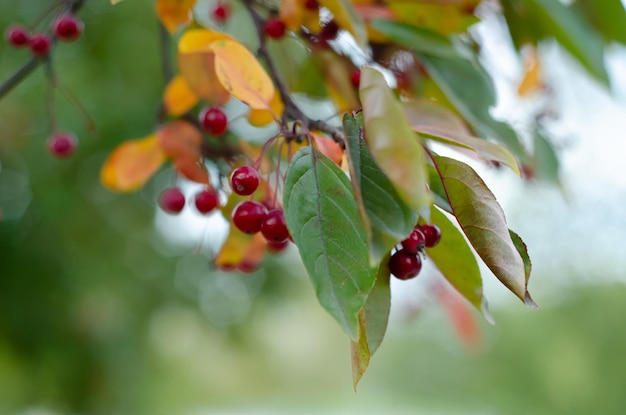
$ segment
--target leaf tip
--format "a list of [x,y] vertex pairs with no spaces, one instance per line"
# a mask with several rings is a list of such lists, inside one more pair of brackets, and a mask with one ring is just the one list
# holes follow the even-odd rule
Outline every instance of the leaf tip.
[[527,290],[525,293],[524,300],[524,304],[528,307],[532,309],[538,310],[541,308],[540,307],[532,298],[529,292]]

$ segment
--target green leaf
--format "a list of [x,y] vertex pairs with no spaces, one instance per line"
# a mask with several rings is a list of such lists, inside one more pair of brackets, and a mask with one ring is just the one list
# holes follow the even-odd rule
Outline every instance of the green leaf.
[[434,223],[441,229],[442,237],[438,245],[433,248],[425,249],[428,255],[442,274],[460,294],[468,300],[474,306],[482,312],[488,322],[494,322],[488,311],[487,301],[483,295],[483,285],[479,266],[475,257],[464,236],[452,222],[434,205],[431,209],[430,223]]
[[536,178],[555,183],[560,183],[559,172],[559,160],[552,145],[542,131],[536,130],[534,134],[534,171]]
[[389,180],[404,202],[411,208],[421,213],[428,214],[431,201],[427,186],[427,177],[424,151],[420,143],[420,139],[412,130],[401,109],[400,105],[387,85],[383,76],[378,70],[370,67],[364,67],[361,72],[361,80],[359,93],[363,109],[363,114],[367,143],[372,156],[376,163]]
[[524,263],[513,243],[509,234],[504,213],[494,196],[476,172],[469,166],[461,162],[450,158],[432,155],[432,160],[444,186],[447,198],[463,231],[478,254],[493,273],[503,284],[524,302],[526,291]]
[[339,167],[317,150],[306,147],[299,150],[294,156],[287,172],[283,201],[286,222],[295,243],[299,250],[302,260],[315,288],[318,299],[323,307],[337,320],[345,332],[353,338],[357,337],[357,315],[363,306],[374,283],[376,270],[369,267],[369,260],[366,231],[357,209],[348,178]]
[[626,44],[626,15],[626,11],[621,0],[578,0],[574,3],[574,7],[579,8],[588,21],[601,33],[607,42],[615,41]]
[[497,161],[511,168],[516,174],[520,175],[519,167],[513,154],[505,148],[494,143],[472,136],[455,114],[443,107],[427,100],[410,100],[402,103],[402,108],[414,131],[418,132],[423,136],[442,143],[471,150],[482,159],[488,161]]
[[526,245],[518,234],[513,231],[509,229],[509,233],[512,241],[516,249],[520,255],[524,263],[525,279],[526,292],[524,301],[526,305],[532,308],[538,309],[539,307],[532,298],[529,293],[527,288],[529,280],[531,274],[532,266],[531,260],[528,253]]
[[479,135],[498,141],[505,146],[518,157],[525,158],[526,152],[516,134],[507,124],[493,119],[490,113],[490,108],[494,106],[496,101],[494,88],[488,75],[477,64],[463,58],[445,59],[423,55],[421,59],[430,75],[454,106]]
[[376,282],[369,295],[364,307],[359,314],[359,322],[358,337],[356,341],[351,341],[352,368],[353,370],[353,382],[355,390],[358,383],[369,365],[370,358],[376,351],[382,342],[386,332],[389,316],[391,302],[390,279],[390,273],[387,265],[389,257],[389,253],[381,263],[377,275]]
[[344,116],[344,127],[348,150],[347,154],[351,172],[353,188],[358,187],[354,193],[359,195],[357,201],[361,196],[371,233],[370,253],[371,263],[377,265],[386,254],[400,241],[409,235],[416,223],[418,217],[417,212],[409,208],[400,197],[387,177],[380,169],[372,157],[363,136],[363,121],[362,114],[357,114],[356,119],[348,115]]
[[459,53],[455,48],[449,38],[431,30],[415,26],[410,24],[384,19],[374,19],[369,23],[372,28],[381,32],[395,42],[411,48],[416,52],[445,58],[450,57],[458,57]]
[[601,37],[584,19],[577,11],[559,1],[551,0],[501,0],[503,10],[513,39],[518,48],[529,42],[536,43],[536,39],[549,38],[554,38],[580,62],[589,73],[604,84],[609,86],[609,79],[604,65],[603,44]]

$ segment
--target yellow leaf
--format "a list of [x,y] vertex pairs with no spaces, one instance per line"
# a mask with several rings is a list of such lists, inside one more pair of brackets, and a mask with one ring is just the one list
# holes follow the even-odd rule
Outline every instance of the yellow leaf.
[[541,65],[535,48],[532,46],[530,52],[526,54],[524,60],[525,74],[521,82],[518,87],[518,94],[521,96],[525,96],[542,89],[544,85],[542,80]]
[[276,90],[269,104],[270,108],[269,110],[263,109],[252,109],[247,116],[247,119],[251,125],[258,127],[264,126],[268,124],[276,119],[281,116],[284,110],[284,105],[281,98],[278,90]]
[[367,44],[367,34],[362,20],[356,12],[353,5],[347,0],[318,0],[320,4],[328,9],[332,13],[337,24],[351,33],[359,45],[363,47]]
[[178,50],[179,70],[191,90],[197,97],[210,102],[216,105],[223,105],[229,100],[230,96],[229,92],[225,89],[217,78],[215,71],[215,56],[209,46],[214,42],[221,39],[231,39],[228,35],[219,32],[215,32],[204,29],[194,29],[186,32],[179,41],[178,46]]
[[256,268],[261,262],[265,253],[266,247],[266,243],[261,233],[253,235],[246,234],[238,230],[235,226],[231,226],[227,239],[214,259],[214,263],[218,268],[225,269],[233,269],[242,266],[242,265],[249,269]]
[[165,160],[166,156],[160,145],[156,133],[142,139],[126,141],[117,147],[109,156],[102,168],[101,173],[101,181],[105,187],[113,191],[128,192],[139,189],[161,166]]
[[169,32],[175,32],[182,26],[188,24],[192,19],[192,10],[197,0],[157,0],[156,6],[157,14],[163,24]]
[[191,89],[185,78],[179,75],[172,79],[167,86],[165,90],[163,99],[166,110],[170,115],[177,116],[181,115],[185,113],[195,106],[198,101],[198,99]]
[[289,30],[298,30],[302,21],[303,9],[303,0],[281,0],[280,12],[279,16],[280,20],[284,22],[286,26]]
[[218,78],[223,87],[239,100],[247,104],[254,109],[268,109],[270,101],[274,95],[274,86],[270,78],[255,57],[246,47],[234,40],[220,40],[210,43],[210,49],[215,53],[215,70]]

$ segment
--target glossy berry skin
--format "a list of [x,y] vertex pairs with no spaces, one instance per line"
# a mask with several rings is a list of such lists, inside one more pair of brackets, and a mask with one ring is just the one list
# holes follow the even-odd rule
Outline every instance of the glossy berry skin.
[[39,33],[40,34],[35,34],[31,37],[30,44],[30,48],[32,53],[36,56],[43,57],[48,55],[51,49],[52,45],[52,41],[48,35]]
[[254,168],[250,166],[241,166],[233,171],[230,178],[231,189],[237,194],[246,196],[254,193],[258,188],[260,180],[258,171]]
[[277,242],[275,241],[267,241],[267,247],[270,252],[275,253],[279,253],[285,250],[289,244],[289,239],[285,239],[285,240]]
[[64,158],[68,157],[73,154],[77,145],[77,141],[75,136],[71,134],[63,133],[59,133],[52,136],[48,139],[47,144],[48,149],[52,155],[58,158]]
[[266,21],[264,29],[265,34],[270,38],[275,39],[280,39],[285,35],[286,31],[286,27],[283,21],[278,18],[271,18]]
[[316,0],[305,0],[304,3],[304,5],[305,9],[313,11],[316,11],[319,7],[318,1]]
[[206,107],[200,112],[199,119],[201,125],[206,132],[211,135],[217,136],[223,134],[227,130],[228,124],[228,120],[226,115],[220,108],[214,107]]
[[72,41],[80,37],[84,27],[83,23],[75,16],[71,14],[63,15],[56,19],[53,25],[53,30],[56,36],[59,40],[66,41]]
[[441,231],[437,225],[431,224],[424,224],[419,227],[419,230],[424,234],[425,240],[425,246],[429,248],[435,247],[439,242],[442,236]]
[[261,203],[254,201],[243,201],[236,206],[232,213],[232,220],[235,226],[241,231],[248,234],[254,234],[260,231],[264,220],[267,214],[267,208]]
[[29,45],[30,41],[30,37],[29,33],[27,29],[21,26],[12,26],[7,30],[6,34],[6,38],[9,43],[10,44],[15,47],[25,47]]
[[289,234],[282,209],[273,209],[268,212],[261,226],[261,233],[267,241],[280,242],[289,240]]
[[202,214],[208,214],[219,206],[219,195],[216,190],[212,189],[205,189],[195,195],[194,202],[197,210]]
[[228,5],[221,2],[218,2],[212,11],[212,19],[220,23],[224,23],[228,18],[230,15],[230,8]]
[[356,69],[351,72],[351,82],[354,87],[357,88],[359,87],[361,78],[361,71],[358,69]]
[[175,187],[173,188],[168,188],[162,191],[159,197],[159,206],[166,212],[172,214],[176,214],[180,213],[183,209],[185,205],[185,196],[179,188]]
[[422,263],[421,259],[418,255],[410,253],[402,249],[394,253],[390,258],[388,263],[390,272],[397,278],[401,280],[406,280],[414,278],[418,275],[422,267]]
[[408,238],[407,238],[401,242],[402,246],[405,251],[410,253],[417,254],[419,250],[424,248],[425,244],[425,237],[423,233],[418,229],[414,229],[411,233]]

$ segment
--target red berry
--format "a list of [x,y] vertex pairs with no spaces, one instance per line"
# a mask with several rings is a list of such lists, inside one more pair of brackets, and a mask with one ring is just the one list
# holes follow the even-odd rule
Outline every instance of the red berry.
[[305,1],[304,5],[305,9],[313,11],[317,10],[319,7],[318,1],[316,0],[305,0]]
[[226,21],[230,15],[231,9],[230,11],[230,7],[226,4],[221,2],[218,2],[215,6],[212,11],[212,16],[215,21],[222,23]]
[[48,35],[39,33],[40,34],[34,34],[31,38],[30,43],[30,47],[33,54],[37,56],[43,57],[48,55],[52,46],[52,41]]
[[331,20],[325,24],[320,33],[320,38],[326,41],[334,40],[337,36],[339,32],[339,27],[335,20]]
[[266,21],[264,31],[267,36],[273,39],[277,39],[281,38],[285,35],[286,31],[286,27],[283,21],[278,18],[271,18]]
[[354,87],[357,88],[359,87],[361,78],[361,71],[358,69],[356,69],[351,72],[351,82]]
[[251,273],[255,271],[259,268],[260,264],[258,263],[254,263],[244,260],[237,267],[238,270],[245,273]]
[[419,274],[422,264],[421,258],[417,255],[403,250],[399,250],[391,256],[388,263],[390,272],[397,278],[402,280],[406,280],[414,278]]
[[62,158],[69,157],[74,151],[77,145],[77,141],[75,136],[71,134],[65,133],[60,133],[52,136],[48,139],[47,144],[48,148],[52,155],[58,158]]
[[255,192],[259,185],[260,178],[257,170],[250,166],[243,166],[234,170],[230,178],[231,187],[236,194],[243,195],[250,195]]
[[405,251],[410,253],[417,254],[419,250],[425,246],[425,237],[423,233],[418,229],[414,229],[409,236],[409,237],[402,241],[401,243]]
[[273,253],[277,253],[281,252],[286,249],[289,244],[289,239],[285,239],[285,240],[277,242],[271,240],[267,241],[267,247],[269,251]]
[[244,233],[254,234],[260,231],[264,220],[267,214],[267,208],[261,203],[254,201],[243,201],[236,206],[232,213],[232,219],[235,226]]
[[77,17],[71,14],[66,14],[61,16],[56,19],[53,25],[53,29],[56,36],[59,40],[66,41],[72,41],[78,38],[82,32],[84,25]]
[[28,45],[30,41],[29,33],[27,29],[21,26],[12,26],[7,30],[6,35],[7,40],[12,46],[17,47],[24,47]]
[[288,240],[289,234],[282,209],[275,209],[268,212],[262,224],[261,231],[262,234],[267,241],[279,242]]
[[204,129],[208,134],[217,136],[222,134],[226,131],[228,124],[228,120],[226,115],[220,108],[214,107],[206,107],[201,111],[199,116],[199,120],[201,124]]
[[425,246],[429,248],[436,246],[439,242],[441,238],[441,231],[437,225],[433,224],[424,224],[419,227],[419,229],[423,234],[425,238]]
[[216,209],[219,205],[219,196],[216,190],[211,188],[212,189],[206,189],[196,194],[194,202],[197,210],[202,214],[206,214]]
[[175,187],[166,189],[159,195],[159,205],[162,209],[168,213],[174,214],[178,214],[183,210],[185,203],[185,196],[179,188]]

